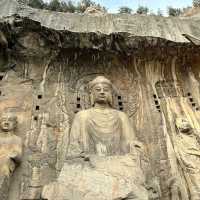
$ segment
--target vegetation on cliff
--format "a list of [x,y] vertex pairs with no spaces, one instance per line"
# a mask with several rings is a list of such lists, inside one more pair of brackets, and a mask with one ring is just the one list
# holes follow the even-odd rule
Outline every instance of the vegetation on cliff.
[[[61,0],[51,0],[47,3],[46,1],[42,0],[17,0],[22,2],[25,3],[31,7],[35,8],[44,9],[55,11],[63,12],[76,13],[83,13],[88,7],[93,6],[104,11],[107,11],[107,8],[106,8],[93,0],[80,0],[75,2],[74,0],[67,0],[69,1]],[[162,10],[158,9],[156,13],[152,11],[147,7],[145,6],[139,5],[137,9],[134,10],[128,6],[122,6],[118,9],[118,13],[123,14],[134,14],[149,15],[147,14],[162,16],[163,14]],[[193,2],[192,6],[187,7],[183,8],[176,8],[170,5],[167,9],[167,14],[170,16],[178,16],[187,14],[187,13],[200,8],[200,0],[193,0]]]

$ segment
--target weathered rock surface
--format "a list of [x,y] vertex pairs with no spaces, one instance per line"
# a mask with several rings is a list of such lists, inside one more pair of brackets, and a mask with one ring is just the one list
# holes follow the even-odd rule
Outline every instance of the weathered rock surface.
[[169,18],[157,16],[146,16],[121,14],[108,14],[101,16],[97,16],[84,14],[61,13],[35,9],[17,3],[17,0],[0,0],[0,17],[9,17],[15,14],[19,15],[21,17],[27,17],[27,18],[41,23],[42,26],[47,27],[51,29],[58,30],[66,30],[71,32],[86,33],[106,34],[106,35],[114,33],[129,33],[132,37],[136,36],[145,37],[157,37],[176,42],[189,42],[181,34],[187,34],[192,35],[199,38],[200,36],[200,27],[199,29],[200,18],[191,19],[182,17],[184,18],[169,17]]
[[145,181],[144,179],[143,172],[139,170],[137,165],[140,164],[133,157],[129,156],[123,156],[119,157],[111,157],[107,158],[101,157],[93,157],[88,161],[65,163],[57,182],[52,183],[44,187],[42,198],[52,200],[56,199],[63,200],[69,199],[80,200],[106,200],[129,199],[133,199],[144,200],[148,199],[148,195],[145,189],[144,185]]
[[[145,177],[145,187],[148,191],[149,199],[172,200],[193,200],[197,197],[192,196],[194,185],[188,182],[192,176],[185,171],[185,166],[180,164],[180,149],[176,149],[176,139],[181,135],[176,126],[175,121],[177,117],[185,117],[196,134],[200,128],[200,77],[200,49],[198,45],[198,39],[200,38],[199,17],[166,18],[153,16],[113,15],[109,14],[100,16],[59,13],[34,9],[19,4],[14,0],[0,0],[0,113],[10,108],[18,118],[18,126],[14,134],[22,139],[24,148],[21,165],[17,166],[9,183],[4,178],[0,180],[0,187],[6,200],[40,199],[44,186],[58,188],[71,194],[71,190],[63,184],[59,185],[64,180],[60,177],[73,178],[69,171],[62,171],[63,165],[75,173],[77,169],[70,165],[66,165],[66,156],[72,122],[76,113],[91,107],[88,96],[87,83],[97,76],[103,75],[110,79],[115,86],[114,105],[115,109],[121,110],[127,114],[135,131],[136,138],[143,143],[144,153],[140,159],[142,171]],[[97,173],[102,179],[106,175],[99,169],[101,164],[97,164],[96,171],[89,166],[84,166],[88,184],[95,184],[91,174]],[[187,161],[194,160],[194,170],[199,171],[198,158],[191,156],[190,152],[186,152]],[[128,185],[124,193],[119,191],[116,197],[130,198]],[[43,195],[62,195],[56,188],[53,194],[48,189]],[[83,188],[74,180],[74,185],[78,186],[76,194],[80,194]],[[195,38],[193,43],[181,35],[186,34]],[[109,172],[110,182],[118,178]],[[101,184],[102,188],[108,189],[105,185]],[[191,134],[191,141],[196,141]],[[194,147],[199,148],[198,141]],[[199,173],[194,176],[198,179]],[[53,187],[51,182],[56,182]],[[92,193],[96,193],[93,187]],[[126,180],[123,175],[122,181]]]

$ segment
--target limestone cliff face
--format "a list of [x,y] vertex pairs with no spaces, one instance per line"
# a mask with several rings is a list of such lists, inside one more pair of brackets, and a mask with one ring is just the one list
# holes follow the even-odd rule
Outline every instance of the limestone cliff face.
[[128,114],[136,131],[137,139],[144,144],[144,155],[141,161],[146,179],[146,187],[149,192],[149,199],[160,199],[164,200],[179,199],[190,199],[191,195],[184,171],[177,158],[175,139],[177,132],[174,121],[179,115],[187,118],[192,126],[197,131],[200,127],[200,47],[190,42],[181,34],[187,34],[198,38],[200,35],[199,18],[165,18],[153,16],[109,15],[98,16],[58,13],[30,8],[19,4],[13,0],[0,0],[0,113],[9,108],[18,115],[19,122],[16,134],[22,138],[24,145],[23,160],[13,175],[7,200],[39,199],[43,186],[55,180],[61,171],[65,158],[71,124],[75,113],[81,110],[90,107],[87,89],[87,83],[99,74],[103,74],[113,82],[116,87],[115,102],[116,109],[122,110]]

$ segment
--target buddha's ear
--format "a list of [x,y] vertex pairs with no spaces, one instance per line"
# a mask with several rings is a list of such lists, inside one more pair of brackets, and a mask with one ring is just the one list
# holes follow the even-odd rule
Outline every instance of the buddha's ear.
[[109,104],[112,108],[114,103],[113,99],[114,97],[112,92],[111,96],[110,94],[108,100],[109,102]]
[[89,95],[90,99],[90,103],[92,107],[94,106],[95,102],[94,101],[94,97],[91,91]]

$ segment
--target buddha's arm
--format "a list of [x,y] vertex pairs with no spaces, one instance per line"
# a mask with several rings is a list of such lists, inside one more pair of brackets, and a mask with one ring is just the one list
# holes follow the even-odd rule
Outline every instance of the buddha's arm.
[[79,157],[83,154],[84,150],[83,145],[83,130],[84,132],[82,125],[82,118],[80,114],[78,113],[75,117],[73,122],[72,125],[70,133],[69,143],[67,153],[67,159],[71,159]]
[[21,138],[20,138],[16,136],[15,137],[13,140],[14,144],[13,144],[11,149],[12,149],[10,157],[14,162],[14,163],[18,164],[21,163],[22,155],[22,148],[23,146]]
[[135,133],[132,126],[131,125],[128,117],[125,113],[121,113],[122,127],[123,132],[122,133],[123,150],[124,151],[127,153],[129,153],[131,151],[132,145],[135,139]]
[[136,139],[135,131],[134,130],[127,115],[124,112],[122,117],[123,127],[123,131],[124,129],[123,134],[124,140],[126,141],[126,145],[127,145],[129,149],[129,153],[135,153],[136,150],[140,152],[141,151],[143,151],[143,144]]

